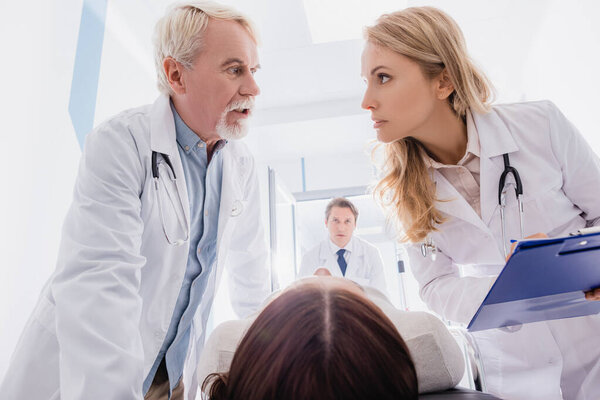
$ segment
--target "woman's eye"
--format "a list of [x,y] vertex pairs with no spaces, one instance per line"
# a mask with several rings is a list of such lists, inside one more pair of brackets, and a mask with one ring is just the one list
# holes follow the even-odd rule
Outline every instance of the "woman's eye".
[[378,79],[381,84],[383,84],[389,81],[390,77],[388,75],[384,74],[378,74]]

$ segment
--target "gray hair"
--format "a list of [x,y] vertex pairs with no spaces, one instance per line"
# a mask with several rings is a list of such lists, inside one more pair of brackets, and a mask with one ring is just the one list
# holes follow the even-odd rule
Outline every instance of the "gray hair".
[[193,63],[203,47],[203,35],[207,27],[209,18],[224,20],[232,20],[237,22],[247,30],[254,42],[258,43],[258,34],[251,20],[233,8],[210,1],[189,1],[171,6],[165,15],[156,24],[154,34],[154,54],[158,88],[163,93],[170,96],[173,92],[164,71],[163,62],[167,57],[171,57],[188,69],[192,69]]

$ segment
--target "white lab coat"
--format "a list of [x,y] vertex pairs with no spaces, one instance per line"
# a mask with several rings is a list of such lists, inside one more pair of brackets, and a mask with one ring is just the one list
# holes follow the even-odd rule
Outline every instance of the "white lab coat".
[[[142,384],[155,360],[167,332],[186,268],[190,241],[176,247],[167,243],[159,216],[151,169],[151,151],[169,154],[177,177],[176,187],[170,187],[176,203],[178,190],[189,222],[188,194],[180,157],[177,147],[174,121],[167,96],[160,96],[154,104],[124,112],[96,128],[87,138],[74,191],[74,199],[65,220],[56,271],[48,282],[18,343],[0,391],[0,398],[9,399],[143,399]],[[229,268],[231,293],[235,310],[243,317],[258,308],[269,292],[268,253],[260,216],[258,182],[253,159],[243,142],[230,141],[223,149],[223,177],[217,243],[217,261],[211,272],[203,299],[193,320],[190,344],[183,375],[187,399],[194,399],[197,388],[195,369],[203,343],[205,323],[200,317],[209,309],[225,265]],[[174,229],[179,226],[167,202],[165,217],[167,226]]]
[[[354,281],[361,285],[370,286],[379,290],[383,293],[387,293],[386,282],[383,267],[383,263],[381,255],[378,249],[370,243],[354,235],[351,239],[352,243],[352,249],[347,260],[347,267],[345,277]],[[310,250],[303,256],[299,272],[297,277],[302,277],[313,275],[316,270],[321,267],[327,268],[333,276],[343,276],[337,262],[337,255],[332,250],[330,239],[327,238]]]
[[[586,226],[597,224],[600,216],[600,161],[579,133],[552,103],[545,101],[496,106],[487,114],[472,114],[467,121],[467,129],[477,129],[481,147],[480,171],[481,219],[448,181],[437,171],[433,171],[433,179],[436,183],[438,199],[452,199],[436,205],[449,220],[430,235],[439,252],[435,261],[422,257],[418,243],[408,247],[411,268],[419,283],[421,296],[430,308],[449,320],[468,323],[504,265],[502,238],[498,201],[498,182],[504,167],[502,154],[509,153],[511,165],[518,170],[523,184],[525,236],[540,232],[547,233],[550,237],[564,235]],[[565,399],[597,399],[600,391],[600,317],[596,316],[527,324],[515,332],[499,329],[474,333],[481,350],[489,391],[507,399],[561,399],[561,392]],[[507,238],[519,238],[519,223],[516,198],[510,193],[507,207]]]

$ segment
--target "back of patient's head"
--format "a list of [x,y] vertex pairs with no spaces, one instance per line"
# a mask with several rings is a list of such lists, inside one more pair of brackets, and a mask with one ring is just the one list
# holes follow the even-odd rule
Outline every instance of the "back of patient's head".
[[416,372],[405,343],[392,323],[376,306],[364,297],[343,289],[327,288],[314,284],[289,289],[269,304],[257,318],[242,340],[233,358],[229,373],[209,376],[203,385],[212,400],[227,399],[261,400],[274,399],[298,400],[315,399],[416,399],[418,395]]

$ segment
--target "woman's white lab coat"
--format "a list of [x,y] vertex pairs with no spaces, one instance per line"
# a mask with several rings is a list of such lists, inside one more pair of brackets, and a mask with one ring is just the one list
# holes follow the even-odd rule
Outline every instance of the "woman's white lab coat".
[[[504,265],[502,237],[498,201],[499,179],[504,167],[502,154],[509,153],[511,165],[519,171],[523,184],[525,236],[540,232],[553,236],[565,235],[582,227],[598,224],[600,215],[600,161],[579,133],[551,102],[547,101],[495,106],[489,114],[468,114],[467,129],[477,129],[481,148],[480,168],[481,218],[446,179],[437,171],[432,171],[437,190],[437,198],[451,201],[436,203],[448,220],[430,235],[439,252],[435,261],[421,256],[419,244],[410,245],[408,251],[412,270],[419,283],[421,296],[430,308],[449,320],[468,323]],[[561,399],[561,392],[565,399],[597,399],[600,393],[600,316],[594,316],[528,324],[513,332],[503,328],[475,333],[483,358],[488,390],[508,399]],[[507,210],[507,239],[520,237],[516,198],[509,192]]]
[[[383,267],[383,261],[379,250],[372,244],[358,237],[352,236],[352,249],[347,260],[347,267],[345,277],[354,281],[361,285],[371,286],[379,290],[383,293],[387,293],[387,289]],[[343,276],[337,262],[337,256],[332,250],[332,246],[329,238],[322,241],[303,256],[298,276],[303,277],[311,275],[320,267],[325,267],[330,271],[333,276]]]
[[[142,383],[154,362],[167,332],[186,268],[190,241],[176,247],[167,242],[159,216],[151,168],[151,152],[155,151],[169,155],[177,176],[176,185],[169,188],[176,204],[178,190],[186,216],[186,221],[190,221],[187,188],[175,137],[175,129],[168,97],[162,95],[154,104],[124,112],[95,129],[87,138],[74,191],[74,199],[65,221],[56,272],[46,286],[17,346],[0,391],[0,398],[12,399],[142,399]],[[195,372],[197,360],[202,347],[206,321],[201,318],[207,315],[224,267],[228,264],[234,309],[242,316],[257,309],[269,292],[268,255],[260,217],[258,183],[253,159],[243,143],[231,141],[223,149],[223,175],[217,243],[217,262],[211,273],[204,295],[193,322],[190,345],[183,375],[187,398],[193,399],[197,388]],[[179,228],[169,200],[163,207],[167,227],[173,236],[181,238],[184,232]],[[160,171],[166,177],[167,168]]]

